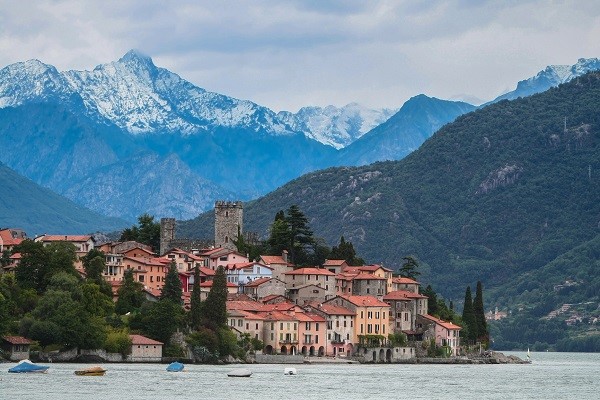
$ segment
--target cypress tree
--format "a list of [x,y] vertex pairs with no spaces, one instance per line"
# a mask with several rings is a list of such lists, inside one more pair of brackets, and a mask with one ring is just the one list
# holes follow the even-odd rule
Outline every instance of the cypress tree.
[[194,269],[194,280],[192,292],[190,302],[190,324],[193,330],[197,330],[200,328],[202,320],[201,304],[200,289],[200,277],[199,268],[197,265]]
[[470,342],[474,342],[478,338],[477,326],[474,312],[473,307],[472,296],[470,286],[468,286],[466,290],[462,318],[464,324],[467,331],[467,338]]
[[225,327],[227,323],[227,312],[226,308],[227,294],[227,281],[225,271],[223,267],[219,266],[213,279],[213,283],[210,291],[203,305],[204,317],[207,322],[215,328]]
[[161,300],[170,300],[177,304],[182,304],[182,287],[175,262],[172,260],[170,266],[165,278],[165,283],[162,289],[161,296]]
[[483,301],[482,289],[482,285],[480,281],[477,282],[476,294],[473,303],[473,310],[477,328],[477,339],[482,342],[487,343],[489,339],[488,335],[487,324],[485,317],[485,313]]

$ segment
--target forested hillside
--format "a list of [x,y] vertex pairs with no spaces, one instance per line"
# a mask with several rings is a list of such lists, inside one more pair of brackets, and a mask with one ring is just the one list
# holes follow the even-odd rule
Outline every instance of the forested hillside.
[[[578,247],[594,239],[600,232],[600,73],[591,73],[543,93],[514,101],[504,101],[467,114],[441,129],[419,149],[401,161],[378,163],[358,168],[335,168],[308,174],[245,206],[245,229],[257,231],[264,235],[277,211],[297,203],[309,218],[313,230],[332,244],[342,235],[354,243],[358,253],[368,261],[396,269],[405,255],[415,255],[422,263],[422,281],[434,284],[446,297],[460,301],[465,286],[481,279],[489,291],[486,307],[513,307],[519,296],[569,277],[577,277],[581,291],[591,287],[594,275],[580,276],[580,268],[598,268],[598,255],[580,259],[576,263],[560,262]],[[210,214],[179,226],[183,236],[211,235]],[[597,299],[599,291],[593,290],[591,296]]]

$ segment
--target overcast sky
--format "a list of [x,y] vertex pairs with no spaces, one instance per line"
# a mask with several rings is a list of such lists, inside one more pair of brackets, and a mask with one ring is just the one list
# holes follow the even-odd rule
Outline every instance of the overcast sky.
[[445,99],[488,100],[514,88],[518,80],[530,77],[549,64],[575,64],[578,58],[600,57],[600,1],[469,0],[425,1],[312,0],[308,1],[262,0],[247,1],[227,0],[202,1],[128,0],[81,1],[75,0],[0,0],[0,68],[15,62],[36,58],[61,70],[92,70],[96,65],[116,60],[132,48],[152,57],[156,65],[167,68],[202,88],[238,98],[250,100],[275,110],[296,111],[304,105],[344,105],[354,101],[369,107],[398,108],[409,98],[420,93]]

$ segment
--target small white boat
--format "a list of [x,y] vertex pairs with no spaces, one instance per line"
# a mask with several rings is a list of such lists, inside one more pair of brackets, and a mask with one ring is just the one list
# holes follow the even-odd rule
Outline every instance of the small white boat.
[[253,374],[252,373],[250,370],[241,368],[240,369],[236,369],[231,371],[226,375],[229,377],[249,377]]
[[297,375],[297,371],[296,369],[292,367],[289,367],[284,369],[284,375]]

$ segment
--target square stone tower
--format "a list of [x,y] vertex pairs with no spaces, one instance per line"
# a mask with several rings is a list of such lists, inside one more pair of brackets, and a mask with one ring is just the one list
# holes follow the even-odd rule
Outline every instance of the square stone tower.
[[175,226],[176,222],[175,218],[161,218],[160,223],[160,244],[159,255],[162,256],[168,249],[169,251],[170,244],[175,238]]
[[236,250],[234,242],[239,234],[243,234],[243,205],[241,201],[215,201],[215,247],[221,247]]

